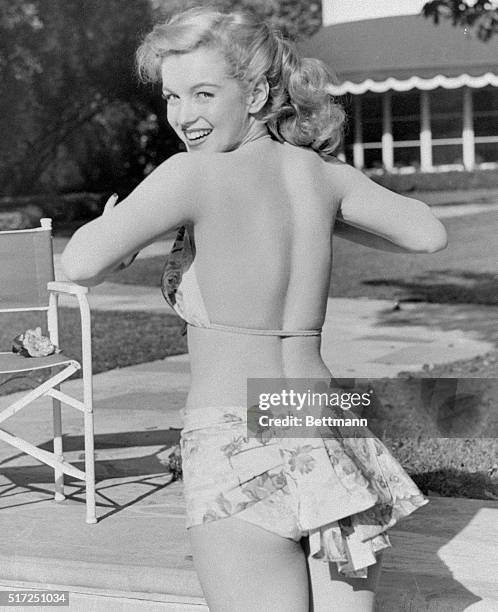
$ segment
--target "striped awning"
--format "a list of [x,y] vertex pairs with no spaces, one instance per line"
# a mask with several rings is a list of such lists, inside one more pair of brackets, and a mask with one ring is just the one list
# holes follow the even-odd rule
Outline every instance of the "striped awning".
[[318,58],[325,62],[338,78],[333,91],[338,96],[346,93],[361,94],[367,91],[384,92],[388,90],[405,91],[416,88],[428,90],[443,87],[449,89],[465,86],[482,88],[488,85],[498,86],[498,37],[494,37],[487,42],[483,42],[465,32],[461,27],[453,27],[449,21],[443,21],[438,25],[420,15],[411,15],[374,19],[333,25],[323,28],[311,39],[299,45],[303,56]]

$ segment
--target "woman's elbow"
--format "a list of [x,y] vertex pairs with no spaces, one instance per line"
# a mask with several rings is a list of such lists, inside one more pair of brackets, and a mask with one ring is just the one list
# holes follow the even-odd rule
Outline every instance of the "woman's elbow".
[[60,262],[61,268],[63,273],[67,279],[75,283],[90,286],[89,281],[96,276],[101,271],[95,269],[95,250],[91,245],[89,238],[88,224],[78,229],[73,235],[61,255]]
[[448,244],[448,235],[445,227],[433,214],[428,206],[423,203],[424,211],[424,220],[419,225],[419,230],[414,250],[421,253],[434,253],[442,250],[446,248]]
[[434,231],[427,244],[426,251],[424,252],[430,253],[434,253],[442,250],[446,248],[448,244],[448,238],[446,230],[442,224],[440,224],[440,228],[438,230]]
[[68,252],[67,248],[62,254],[60,260],[62,271],[65,277],[69,280],[76,283],[80,283],[86,279],[88,275],[85,271],[83,266],[81,260]]
[[97,270],[91,270],[86,260],[82,257],[72,252],[70,248],[66,248],[66,250],[62,253],[60,261],[62,272],[67,279],[75,283],[90,287],[103,281],[97,278],[99,276]]
[[445,249],[448,245],[448,235],[444,226],[441,222],[438,226],[434,227],[431,231],[427,233],[422,242],[421,247],[419,253],[436,253]]

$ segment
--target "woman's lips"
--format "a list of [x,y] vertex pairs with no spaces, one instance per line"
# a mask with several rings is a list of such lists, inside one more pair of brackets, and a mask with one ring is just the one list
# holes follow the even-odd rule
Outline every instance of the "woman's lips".
[[188,144],[191,145],[196,145],[201,143],[205,141],[212,131],[209,127],[205,129],[197,129],[185,130],[184,134]]

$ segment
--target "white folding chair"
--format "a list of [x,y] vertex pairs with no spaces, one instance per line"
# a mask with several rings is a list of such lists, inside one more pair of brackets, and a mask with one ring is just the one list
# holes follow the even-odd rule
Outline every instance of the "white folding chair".
[[[85,482],[86,492],[86,523],[96,523],[95,494],[94,437],[90,309],[87,298],[88,288],[71,283],[54,281],[54,270],[51,228],[51,219],[42,219],[40,228],[11,231],[0,231],[0,313],[39,311],[46,312],[48,333],[53,344],[59,346],[58,323],[58,294],[65,293],[76,297],[80,307],[82,340],[82,358],[81,363],[60,353],[45,357],[27,358],[12,352],[0,352],[0,373],[8,375],[30,371],[57,368],[57,374],[52,370],[48,379],[0,412],[0,424],[38,398],[49,395],[52,399],[54,440],[52,452],[46,451],[15,435],[0,428],[0,440],[30,455],[54,469],[55,487],[55,501],[64,500],[64,473]],[[61,402],[83,412],[84,429],[85,471],[79,469],[63,459],[61,413]],[[83,402],[60,390],[60,384],[81,369],[83,379]]]

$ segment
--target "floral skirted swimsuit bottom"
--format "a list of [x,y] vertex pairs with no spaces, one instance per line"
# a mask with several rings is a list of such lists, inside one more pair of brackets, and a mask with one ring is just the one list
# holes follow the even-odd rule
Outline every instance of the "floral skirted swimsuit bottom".
[[383,444],[376,437],[347,438],[343,437],[273,438],[267,441],[247,435],[247,407],[229,407],[185,408],[183,412],[184,424],[180,442],[188,527],[233,516],[282,536],[298,541],[304,536],[309,536],[310,556],[328,562],[336,562],[339,572],[351,577],[367,577],[367,567],[376,563],[376,553],[390,546],[386,530],[427,502],[415,484]]
[[[247,407],[243,406],[188,407],[182,410],[184,424],[180,442],[188,527],[233,516],[284,537],[297,541],[308,535],[311,556],[326,562],[336,562],[339,572],[352,577],[367,577],[367,567],[376,563],[376,553],[390,546],[386,531],[400,519],[427,503],[419,489],[383,444],[366,429],[360,437],[346,437],[335,431],[331,435],[302,438],[277,437],[265,440],[247,435]],[[243,328],[212,323],[206,310],[195,272],[195,244],[191,230],[181,226],[163,273],[162,288],[165,300],[188,325],[233,333],[278,336],[317,336],[322,330],[276,330]]]

